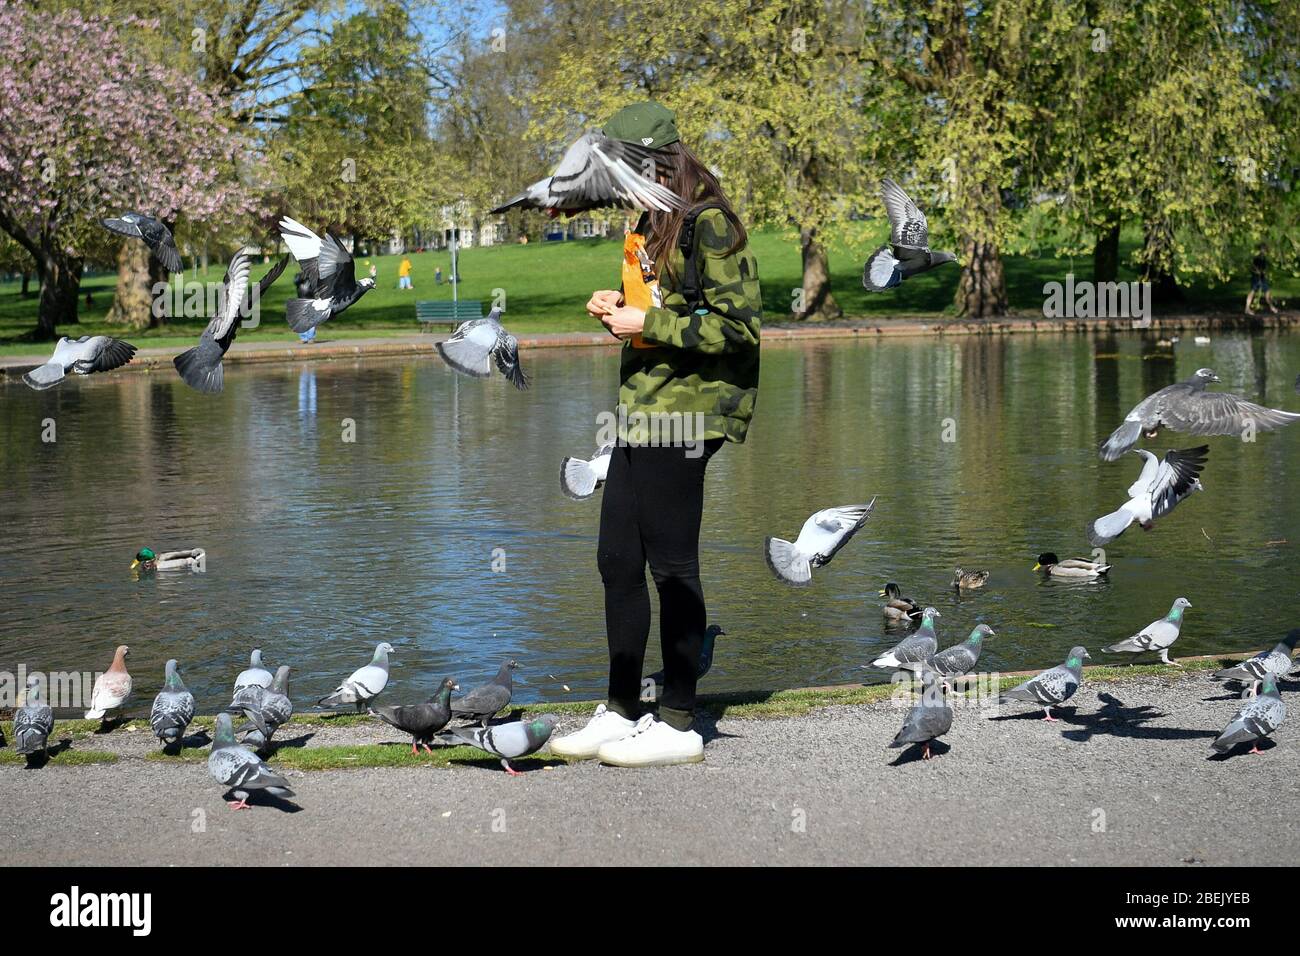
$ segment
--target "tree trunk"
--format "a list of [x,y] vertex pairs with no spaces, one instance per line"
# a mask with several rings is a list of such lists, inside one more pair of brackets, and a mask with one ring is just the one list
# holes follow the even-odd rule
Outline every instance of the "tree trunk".
[[1006,287],[1003,267],[997,247],[991,242],[969,239],[964,242],[963,253],[965,260],[955,301],[959,315],[966,318],[981,319],[1006,315],[1008,310]]
[[30,290],[31,270],[24,270],[21,274],[21,297],[26,298],[30,297]]
[[120,325],[132,330],[140,330],[162,324],[163,320],[153,315],[153,288],[158,281],[166,282],[166,276],[161,266],[155,263],[147,246],[142,242],[128,241],[121,244],[118,255],[118,279],[113,302],[105,321],[111,324]]
[[1120,225],[1116,223],[1102,229],[1098,236],[1093,251],[1093,282],[1115,282],[1118,276]]
[[42,255],[40,274],[40,291],[37,325],[32,336],[37,340],[48,340],[57,338],[57,326],[75,324],[77,320],[78,299],[83,263],[82,258],[69,256],[61,251],[45,250]]
[[1174,244],[1172,228],[1165,222],[1146,223],[1144,230],[1144,237],[1142,281],[1151,283],[1154,303],[1159,304],[1180,303],[1185,297],[1171,269]]
[[803,273],[801,295],[803,308],[793,310],[796,319],[811,321],[823,321],[839,319],[843,314],[831,291],[829,267],[826,252],[818,238],[816,229],[805,227],[800,232]]

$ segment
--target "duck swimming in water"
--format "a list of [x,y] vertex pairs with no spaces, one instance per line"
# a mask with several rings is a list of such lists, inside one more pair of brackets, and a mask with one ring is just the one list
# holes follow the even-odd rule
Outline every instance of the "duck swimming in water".
[[970,590],[984,587],[989,577],[988,570],[966,571],[959,567],[955,571],[952,586],[960,590]]
[[883,608],[883,616],[888,621],[896,623],[908,623],[919,622],[924,609],[915,601],[902,595],[901,589],[897,583],[890,582],[878,594],[887,599]]
[[158,553],[149,548],[142,548],[136,554],[131,565],[132,570],[139,569],[145,572],[183,570],[205,570],[205,550],[199,548]]
[[1073,578],[1095,578],[1107,573],[1111,565],[1075,558],[1060,560],[1054,552],[1046,552],[1038,556],[1033,571],[1042,571],[1052,577]]

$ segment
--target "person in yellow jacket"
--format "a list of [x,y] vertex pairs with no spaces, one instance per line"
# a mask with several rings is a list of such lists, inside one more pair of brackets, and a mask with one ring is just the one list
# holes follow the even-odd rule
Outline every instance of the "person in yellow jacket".
[[399,266],[398,272],[399,284],[398,289],[413,289],[411,278],[412,264],[409,258],[404,256]]

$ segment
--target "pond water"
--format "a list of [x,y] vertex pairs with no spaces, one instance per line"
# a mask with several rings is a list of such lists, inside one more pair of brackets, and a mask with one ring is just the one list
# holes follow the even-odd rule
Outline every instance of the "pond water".
[[[137,709],[148,708],[167,658],[176,656],[204,711],[221,703],[252,645],[295,669],[294,696],[303,705],[328,691],[386,639],[396,647],[390,700],[417,700],[445,674],[467,685],[487,679],[507,655],[521,660],[516,699],[591,699],[604,693],[603,603],[594,558],[599,501],[573,502],[559,492],[561,456],[592,452],[598,414],[614,404],[616,352],[593,348],[525,352],[535,388],[518,394],[499,378],[481,382],[457,378],[432,354],[427,358],[230,367],[221,397],[197,395],[167,372],[76,378],[42,394],[15,383],[0,387],[0,669],[103,670],[119,642],[131,645]],[[1122,502],[1141,462],[1102,463],[1094,448],[1142,395],[1209,365],[1229,387],[1278,407],[1300,407],[1292,387],[1300,362],[1300,335],[1216,335],[1210,347],[1181,342],[1170,356],[1140,337],[1042,336],[931,338],[765,347],[758,410],[747,445],[725,447],[710,465],[701,558],[711,618],[727,630],[701,691],[765,689],[884,679],[860,666],[898,638],[883,628],[877,592],[888,580],[941,611],[941,644],[956,643],[979,621],[997,629],[984,661],[996,669],[1056,664],[1073,643],[1099,649],[1163,615],[1179,594],[1193,602],[1176,656],[1269,646],[1298,621],[1296,558],[1300,535],[1300,429],[1260,435],[1256,443],[1213,438],[1204,487],[1147,535],[1135,528],[1109,547],[1110,579],[1077,585],[1047,580],[1030,571],[1040,550],[1087,557],[1086,524]],[[811,511],[876,497],[878,508],[863,530],[804,590],[779,584],[763,563],[763,535],[793,536]],[[127,567],[139,547],[207,549],[207,572],[137,577]],[[959,597],[948,587],[956,564],[990,570],[988,588]],[[1200,440],[1165,434],[1147,447],[1186,447]],[[42,442],[44,419],[54,419],[56,442]]]

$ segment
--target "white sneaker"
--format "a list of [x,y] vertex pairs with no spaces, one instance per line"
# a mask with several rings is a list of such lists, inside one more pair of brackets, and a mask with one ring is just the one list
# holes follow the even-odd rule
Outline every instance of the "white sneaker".
[[646,713],[637,723],[633,731],[620,739],[606,743],[598,749],[596,756],[602,763],[626,767],[663,766],[704,761],[702,737],[694,730],[680,731]]
[[608,709],[605,704],[599,704],[595,713],[583,729],[550,742],[550,751],[557,755],[577,759],[588,759],[596,756],[598,751],[602,745],[625,737],[635,729],[636,723]]

